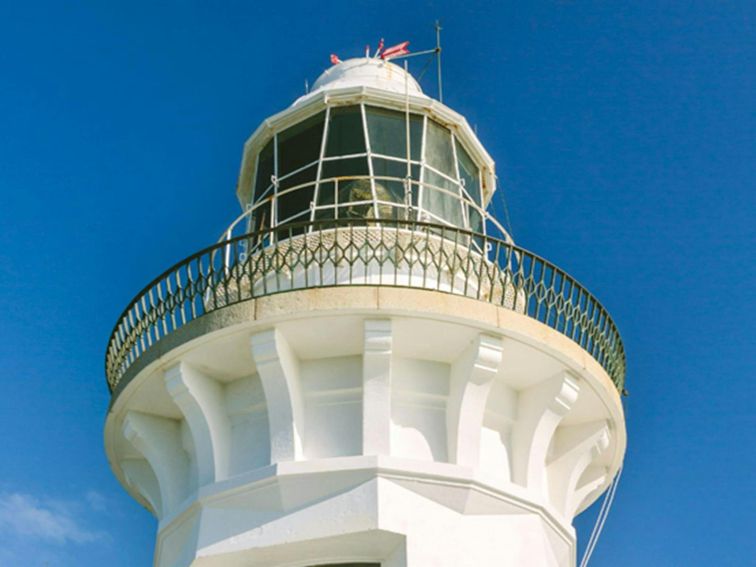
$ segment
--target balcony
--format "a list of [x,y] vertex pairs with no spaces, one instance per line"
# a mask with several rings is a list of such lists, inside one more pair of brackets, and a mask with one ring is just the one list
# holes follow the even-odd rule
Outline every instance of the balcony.
[[386,286],[424,289],[464,296],[506,308],[539,321],[577,343],[605,369],[619,391],[623,392],[625,376],[625,353],[619,333],[606,310],[588,291],[562,270],[542,258],[507,241],[457,227],[412,221],[363,219],[330,219],[289,224],[227,239],[190,256],[164,272],[141,291],[120,316],[107,345],[105,370],[109,389],[115,396],[132,377],[134,364],[163,338],[209,313],[256,298],[302,289],[344,286]]

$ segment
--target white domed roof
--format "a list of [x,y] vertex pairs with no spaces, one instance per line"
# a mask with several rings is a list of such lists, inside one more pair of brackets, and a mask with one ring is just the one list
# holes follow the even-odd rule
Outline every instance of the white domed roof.
[[339,63],[326,70],[315,82],[311,92],[349,87],[365,86],[372,87],[397,93],[404,94],[406,88],[411,95],[423,95],[421,88],[415,79],[402,68],[389,62],[374,58],[354,58]]

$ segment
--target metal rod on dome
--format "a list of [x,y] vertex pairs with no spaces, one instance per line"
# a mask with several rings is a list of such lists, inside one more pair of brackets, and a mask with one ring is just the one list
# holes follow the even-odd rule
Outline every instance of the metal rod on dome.
[[442,73],[441,50],[442,52],[440,35],[441,29],[440,23],[437,19],[435,23],[436,37],[436,49],[437,65],[438,85],[438,89],[439,101],[443,103],[443,94]]
[[406,59],[423,55],[434,54],[438,53],[438,47],[433,49],[425,50],[416,52],[408,53],[407,54],[388,57],[385,59],[388,61],[392,61],[402,59]]

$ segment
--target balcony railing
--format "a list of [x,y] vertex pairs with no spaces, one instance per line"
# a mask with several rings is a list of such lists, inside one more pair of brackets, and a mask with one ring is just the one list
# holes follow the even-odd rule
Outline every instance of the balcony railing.
[[309,180],[293,185],[289,174],[287,179],[273,179],[272,185],[229,225],[222,238],[227,239],[258,229],[318,220],[363,218],[413,221],[444,224],[496,236],[512,242],[509,233],[480,201],[479,189],[473,190],[474,198],[470,195],[463,182],[459,183],[444,175],[437,174],[437,184],[405,177],[374,175],[347,175]]
[[122,314],[111,335],[106,354],[106,375],[109,388],[113,392],[131,367],[145,352],[167,335],[210,312],[255,298],[294,290],[323,287],[373,285],[427,289],[464,296],[492,303],[535,319],[570,338],[590,354],[605,368],[618,390],[623,391],[625,375],[625,353],[620,336],[608,313],[594,297],[569,275],[544,259],[504,240],[444,225],[392,220],[331,220],[288,225],[235,237],[205,249],[180,262],[162,274],[140,292]]

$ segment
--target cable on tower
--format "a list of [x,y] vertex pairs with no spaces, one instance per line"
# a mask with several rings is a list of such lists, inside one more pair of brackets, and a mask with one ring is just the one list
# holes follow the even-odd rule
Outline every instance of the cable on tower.
[[595,523],[588,543],[581,561],[579,567],[587,567],[602,531],[611,508],[616,492],[622,472],[623,467],[620,467],[608,490],[605,494],[600,510]]
[[[620,466],[615,477],[605,495],[590,537],[581,561],[578,567],[587,567],[602,531],[612,505],[624,466]],[[627,411],[623,400],[622,405],[624,411]]]

